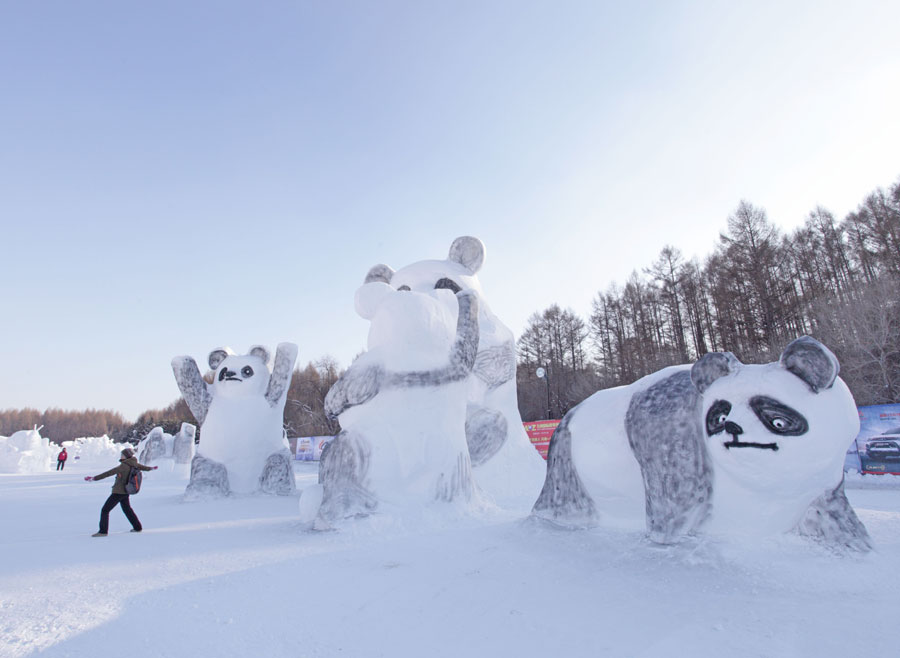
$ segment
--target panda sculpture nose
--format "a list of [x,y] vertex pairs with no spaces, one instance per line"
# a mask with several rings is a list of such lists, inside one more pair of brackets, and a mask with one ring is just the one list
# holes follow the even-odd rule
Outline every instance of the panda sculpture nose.
[[743,429],[737,424],[731,421],[726,421],[724,428],[727,433],[736,436],[743,434]]

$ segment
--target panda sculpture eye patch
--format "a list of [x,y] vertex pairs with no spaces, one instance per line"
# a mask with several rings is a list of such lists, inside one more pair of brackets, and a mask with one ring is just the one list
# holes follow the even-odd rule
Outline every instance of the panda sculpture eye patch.
[[796,410],[772,398],[765,396],[754,396],[749,402],[750,406],[758,418],[766,427],[772,433],[784,436],[799,436],[805,434],[809,428],[806,418]]
[[461,287],[451,279],[445,277],[438,280],[435,284],[434,289],[447,289],[451,290],[455,294],[461,291]]
[[728,401],[722,400],[716,400],[710,408],[706,417],[706,426],[708,435],[711,436],[724,430],[727,417],[731,410],[732,406]]

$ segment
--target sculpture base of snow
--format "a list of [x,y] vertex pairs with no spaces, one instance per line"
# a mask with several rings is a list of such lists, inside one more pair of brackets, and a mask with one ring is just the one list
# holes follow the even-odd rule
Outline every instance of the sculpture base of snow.
[[51,461],[55,461],[59,450],[57,446],[51,446],[49,439],[40,436],[39,428],[35,427],[34,429],[17,431],[9,437],[0,437],[0,473],[34,474],[51,471]]
[[633,529],[645,525],[652,541],[666,545],[696,532],[740,538],[764,537],[793,531],[838,549],[869,550],[872,542],[843,493],[843,464],[846,450],[859,431],[859,418],[852,395],[838,375],[839,363],[824,345],[806,336],[790,343],[777,363],[744,366],[730,353],[708,353],[692,366],[676,366],[654,373],[628,386],[598,392],[567,413],[550,442],[545,485],[534,507],[534,514],[567,525],[603,524]]
[[[467,398],[465,430],[473,474],[479,490],[490,499],[504,507],[529,509],[541,488],[545,471],[544,462],[532,445],[523,427],[518,408],[516,385],[516,350],[513,334],[491,311],[485,300],[477,274],[485,261],[485,245],[477,238],[463,235],[452,242],[446,260],[421,260],[396,271],[381,263],[370,269],[365,283],[381,282],[386,289],[382,293],[401,291],[430,294],[442,289],[455,293],[462,290],[473,290],[479,297],[478,325],[479,329],[478,352],[466,384]],[[437,362],[414,364],[415,359],[423,359],[421,351],[411,348],[422,333],[416,322],[409,321],[411,336],[400,335],[405,330],[387,323],[382,327],[371,326],[369,339],[388,349],[394,345],[397,368],[414,367],[435,367]],[[379,302],[377,294],[367,293],[368,300],[357,297],[357,312],[367,319]],[[432,326],[430,320],[419,318],[423,327]],[[433,352],[438,361],[444,357],[443,353]],[[404,353],[409,355],[411,362],[403,363]]]
[[432,290],[427,293],[395,290],[381,280],[368,279],[356,294],[356,308],[361,316],[371,321],[367,351],[356,360],[326,395],[325,407],[330,416],[339,418],[342,429],[323,457],[320,471],[322,484],[306,489],[300,501],[301,521],[313,521],[316,528],[329,528],[338,520],[374,512],[403,515],[434,505],[468,506],[473,499],[474,489],[465,431],[467,380],[474,363],[478,342],[478,299],[473,291]]
[[187,356],[173,358],[172,365],[177,383],[191,411],[200,424],[200,442],[191,461],[190,481],[186,490],[186,498],[191,498],[260,492],[288,496],[296,491],[290,449],[283,430],[283,411],[297,353],[297,345],[282,342],[277,348],[273,368],[269,369],[270,356],[267,349],[255,345],[247,355],[237,355],[228,348],[214,350],[209,356],[209,366],[214,372],[213,384],[209,385],[203,379],[195,361]]

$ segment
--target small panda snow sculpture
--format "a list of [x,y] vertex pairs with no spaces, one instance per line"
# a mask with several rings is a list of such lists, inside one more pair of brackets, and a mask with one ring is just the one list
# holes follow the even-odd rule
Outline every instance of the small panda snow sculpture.
[[396,271],[386,265],[375,265],[369,272],[366,282],[381,282],[394,290],[427,293],[444,289],[455,293],[461,290],[473,290],[479,295],[479,335],[477,356],[467,383],[467,404],[465,416],[466,438],[475,480],[480,490],[501,504],[529,506],[540,490],[544,475],[544,462],[532,445],[524,429],[518,409],[516,385],[516,350],[513,334],[492,312],[485,301],[477,273],[481,270],[485,257],[485,245],[476,237],[464,236],[453,240],[446,260],[425,260],[413,263]]
[[254,346],[247,355],[236,355],[228,348],[214,350],[209,356],[209,365],[215,374],[211,386],[204,381],[193,358],[186,356],[175,357],[172,361],[173,372],[186,403],[201,426],[200,441],[191,463],[191,474],[186,493],[189,497],[208,494],[249,493],[259,491],[283,495],[292,494],[295,490],[290,450],[283,431],[283,412],[298,347],[291,343],[280,343],[277,348],[273,370],[269,370],[270,355],[266,347]]
[[175,464],[189,464],[193,459],[195,447],[196,426],[187,422],[183,422],[178,433],[174,436],[173,441],[172,456]]
[[476,293],[439,288],[423,292],[393,289],[374,268],[356,294],[356,312],[371,321],[367,351],[358,357],[327,394],[324,408],[331,417],[339,417],[342,431],[331,443],[320,467],[320,484],[305,488],[300,503],[301,521],[313,521],[316,528],[327,528],[343,518],[367,514],[377,510],[392,513],[404,508],[422,508],[436,502],[466,505],[474,493],[465,431],[466,381],[474,365],[478,342],[478,301]]
[[165,432],[163,428],[158,426],[153,428],[139,444],[137,449],[139,461],[145,465],[149,465],[158,460],[166,457],[172,443],[173,437]]
[[824,345],[807,336],[789,343],[778,362],[762,365],[743,365],[730,353],[708,353],[692,366],[671,366],[629,385],[598,392],[568,412],[551,440],[545,484],[533,510],[537,516],[568,524],[604,524],[635,528],[644,522],[652,541],[669,544],[698,530],[720,535],[762,536],[795,531],[837,548],[865,551],[872,548],[868,534],[843,492],[843,463],[846,450],[858,432],[859,420],[853,397],[840,377],[838,360]]

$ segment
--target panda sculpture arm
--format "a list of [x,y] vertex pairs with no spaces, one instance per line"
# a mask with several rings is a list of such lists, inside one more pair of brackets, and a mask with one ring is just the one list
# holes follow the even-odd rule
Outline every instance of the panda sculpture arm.
[[332,419],[336,418],[347,409],[364,403],[376,395],[380,388],[383,378],[384,370],[379,366],[371,366],[356,367],[352,365],[329,390],[325,398],[324,407],[327,416]]
[[402,373],[391,373],[387,383],[388,387],[408,387],[435,386],[465,379],[472,370],[475,363],[479,342],[478,301],[477,294],[471,290],[463,290],[455,294],[459,308],[457,324],[456,337],[450,353],[448,366],[428,371],[414,371]]
[[456,338],[450,352],[448,365],[434,370],[388,373],[379,364],[360,367],[351,366],[330,389],[325,400],[325,412],[331,418],[335,418],[348,408],[362,404],[372,398],[383,388],[393,388],[435,386],[464,379],[468,376],[474,365],[479,341],[478,320],[478,299],[474,291],[460,291],[456,296],[459,309]]
[[289,387],[298,352],[298,346],[292,343],[280,343],[277,348],[273,370],[270,376],[265,397],[270,407],[275,407],[286,393]]
[[204,380],[194,359],[188,356],[179,356],[172,359],[171,364],[178,387],[190,410],[200,425],[204,422],[212,400],[212,396],[208,389],[208,385]]

